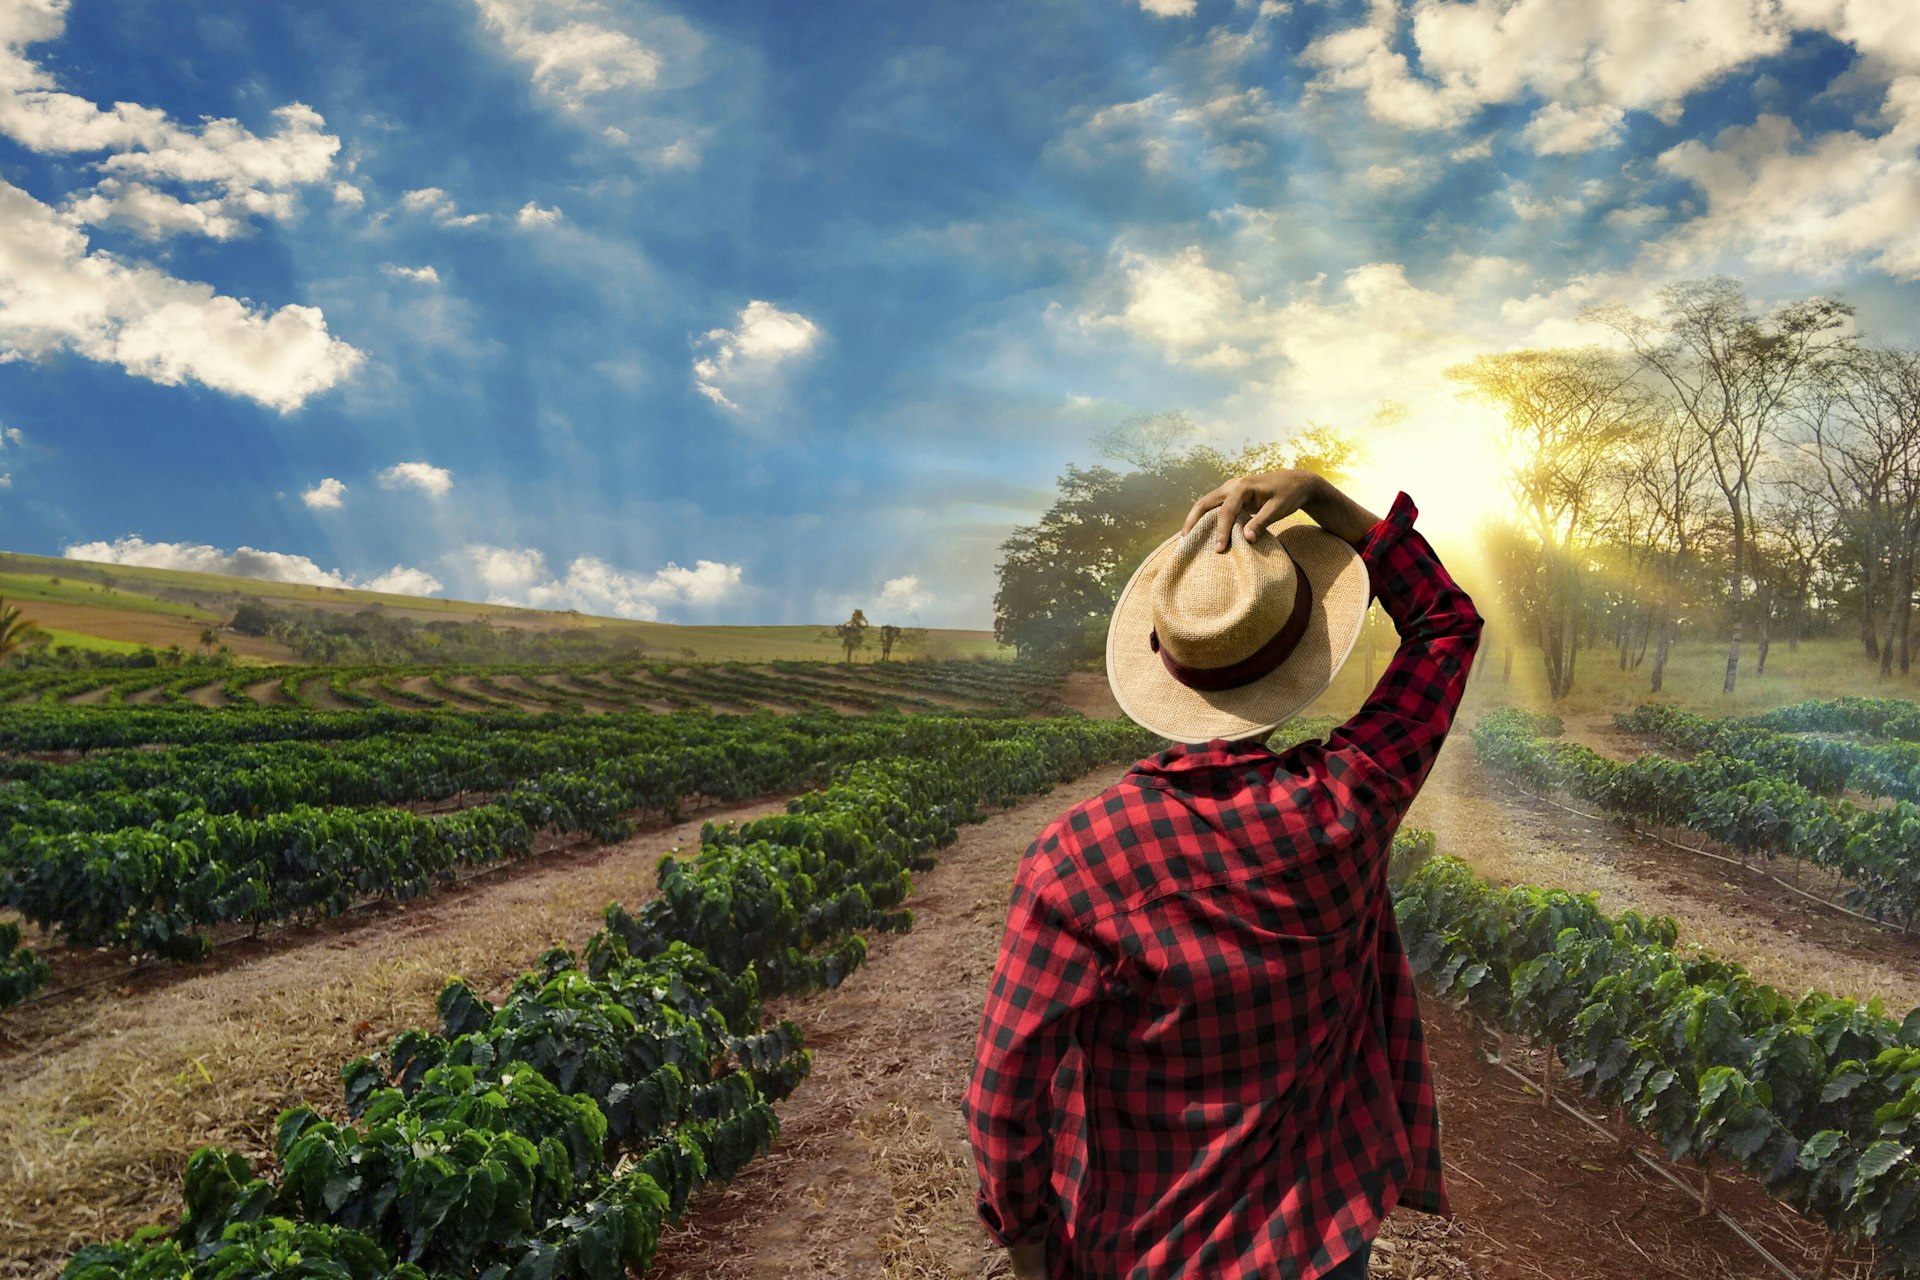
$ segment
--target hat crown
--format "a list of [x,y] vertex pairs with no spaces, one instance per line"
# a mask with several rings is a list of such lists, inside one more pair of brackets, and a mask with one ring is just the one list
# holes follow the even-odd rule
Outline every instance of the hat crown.
[[1225,666],[1247,658],[1273,638],[1290,620],[1296,598],[1298,568],[1278,537],[1264,537],[1257,546],[1247,540],[1238,521],[1232,523],[1226,552],[1214,551],[1219,508],[1206,511],[1186,536],[1178,539],[1155,577],[1150,594],[1154,628],[1161,647],[1176,661],[1187,666],[1207,668]]

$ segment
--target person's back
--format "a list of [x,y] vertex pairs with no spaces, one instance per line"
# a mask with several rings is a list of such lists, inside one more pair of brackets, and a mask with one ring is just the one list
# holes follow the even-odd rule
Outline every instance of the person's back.
[[[1050,1277],[1318,1277],[1361,1266],[1380,1221],[1395,1204],[1446,1214],[1431,1080],[1412,984],[1386,888],[1388,845],[1452,722],[1482,621],[1411,525],[1414,509],[1403,494],[1383,522],[1336,495],[1306,509],[1357,546],[1368,578],[1404,640],[1365,708],[1330,736],[1273,753],[1255,735],[1181,740],[1051,823],[1029,849],[1016,878],[1006,935],[983,1015],[975,1070],[962,1106],[977,1154],[980,1220],[1028,1275],[1040,1250]],[[1242,660],[1233,680],[1202,695],[1210,713],[1259,707],[1259,679]],[[1123,704],[1154,701],[1130,676],[1114,681]],[[1207,672],[1167,661],[1183,689],[1205,686]],[[1162,597],[1152,640],[1183,625]],[[1261,646],[1297,664],[1304,638],[1295,624],[1293,645]],[[1316,694],[1340,663],[1326,655],[1317,678]],[[1125,593],[1114,632],[1125,634]],[[1331,565],[1320,588],[1338,591]],[[1337,634],[1342,621],[1314,619]]]

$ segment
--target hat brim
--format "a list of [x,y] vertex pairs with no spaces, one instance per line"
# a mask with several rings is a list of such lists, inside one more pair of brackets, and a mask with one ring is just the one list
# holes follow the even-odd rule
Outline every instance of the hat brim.
[[1297,516],[1269,526],[1276,540],[1310,581],[1313,599],[1307,629],[1291,655],[1269,674],[1238,688],[1210,691],[1192,689],[1175,680],[1148,641],[1154,626],[1151,601],[1154,578],[1181,536],[1175,533],[1146,557],[1120,593],[1109,628],[1105,661],[1111,690],[1123,711],[1138,724],[1171,740],[1191,744],[1213,740],[1257,737],[1275,728],[1323,693],[1351,652],[1370,602],[1371,588],[1365,563],[1351,545]]

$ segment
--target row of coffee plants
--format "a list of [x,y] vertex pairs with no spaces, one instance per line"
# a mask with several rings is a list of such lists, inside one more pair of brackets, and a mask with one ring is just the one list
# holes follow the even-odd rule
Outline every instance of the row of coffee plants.
[[1563,1063],[1565,1075],[1594,1099],[1658,1140],[1671,1160],[1689,1159],[1705,1171],[1720,1161],[1756,1176],[1771,1193],[1841,1236],[1872,1241],[1881,1274],[1920,1277],[1920,1165],[1909,1158],[1920,1142],[1920,1009],[1897,1022],[1875,1001],[1861,1003],[1814,992],[1795,1002],[1730,962],[1676,951],[1677,930],[1671,919],[1602,915],[1592,894],[1488,885],[1454,857],[1436,857],[1423,863],[1396,892],[1396,911],[1413,969],[1506,1031],[1529,1037]]
[[[662,812],[671,820],[689,795],[734,801],[814,784],[835,764],[910,753],[941,761],[1003,739],[1029,739],[1048,730],[1026,721],[931,718],[785,721],[778,724],[675,717],[656,722],[644,746],[589,758],[516,784],[493,801],[436,818],[394,809],[327,809],[298,804],[260,816],[190,812],[146,825],[99,831],[27,832],[0,849],[0,902],[77,946],[116,945],[173,959],[196,960],[211,946],[206,930],[226,922],[257,925],[339,913],[371,896],[412,899],[469,867],[527,855],[539,829],[613,840],[631,830],[626,815],[636,811]],[[1095,721],[1050,730],[1092,732]]]
[[1614,718],[1617,725],[1629,731],[1646,734],[1685,751],[1709,751],[1740,757],[1764,770],[1788,776],[1814,792],[1830,796],[1846,786],[1864,794],[1920,802],[1920,744],[1897,741],[1857,742],[1833,738],[1796,736],[1740,719],[1704,717],[1669,705],[1648,704]]
[[1749,718],[1752,724],[1778,731],[1793,733],[1816,732],[1851,735],[1884,740],[1920,741],[1920,706],[1908,699],[1877,699],[1850,696],[1827,700],[1817,700],[1788,705]]
[[190,1160],[181,1222],[77,1253],[65,1280],[163,1280],[210,1274],[233,1280],[272,1275],[481,1277],[485,1280],[615,1280],[648,1267],[662,1226],[679,1216],[698,1185],[731,1177],[771,1145],[779,1126],[771,1105],[803,1082],[812,1060],[792,1022],[761,1029],[763,995],[835,986],[866,954],[860,928],[909,928],[911,913],[888,909],[906,894],[907,877],[984,805],[1008,802],[1108,760],[1140,755],[1162,742],[1128,723],[1081,721],[1021,725],[997,737],[968,724],[940,747],[922,743],[837,768],[827,788],[791,801],[787,815],[744,825],[705,825],[697,858],[662,860],[659,897],[633,916],[614,906],[583,957],[551,951],[496,1010],[456,981],[439,997],[440,1031],[402,1033],[385,1054],[349,1062],[342,1073],[352,1123],[332,1123],[304,1106],[281,1114],[278,1131],[279,1180],[263,1179],[232,1153],[203,1149]]
[[1637,825],[1692,829],[1748,857],[1790,856],[1836,872],[1847,883],[1841,899],[1854,911],[1908,928],[1920,917],[1920,806],[1902,800],[1880,809],[1860,809],[1844,799],[1829,800],[1740,756],[1704,751],[1685,762],[1649,754],[1621,764],[1578,744],[1549,740],[1563,730],[1558,718],[1504,709],[1482,714],[1471,733],[1480,760],[1538,790],[1561,792],[1595,805],[1612,816]]
[[617,709],[651,701],[750,708],[769,704],[819,710],[831,701],[872,710],[943,711],[955,700],[1022,713],[1060,709],[1054,690],[1060,672],[1052,668],[991,662],[918,660],[880,663],[782,662],[758,669],[748,664],[656,661],[616,664],[472,664],[332,667],[197,667],[0,673],[0,700],[15,706],[89,704],[101,709],[152,705],[219,710],[273,703],[308,709],[323,707],[474,710],[543,707],[580,712],[590,703]]

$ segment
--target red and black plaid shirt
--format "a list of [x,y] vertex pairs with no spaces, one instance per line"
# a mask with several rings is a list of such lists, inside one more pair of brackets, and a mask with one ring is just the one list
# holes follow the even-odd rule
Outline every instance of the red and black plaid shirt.
[[1446,1216],[1435,1102],[1414,987],[1386,885],[1390,838],[1433,764],[1462,693],[1483,621],[1412,524],[1416,510],[1404,492],[1360,545],[1374,591],[1403,640],[1363,709],[1328,737],[1276,753],[1261,744],[1176,745],[1135,765],[1116,785],[1060,815],[1029,847],[1015,878],[1008,923],[982,1019],[973,1074],[961,1106],[976,1157],[979,1216],[996,1242],[1009,1247],[1045,1240],[1051,1278],[1313,1280],[1357,1250],[1396,1203]]

